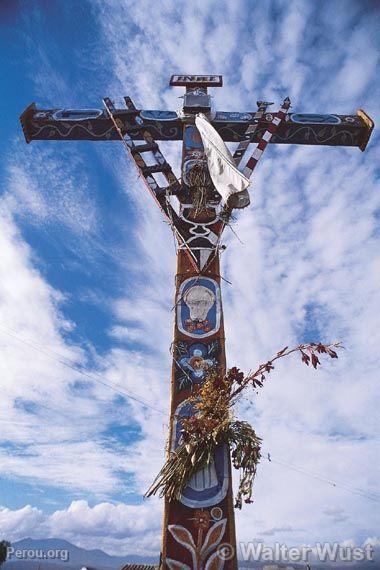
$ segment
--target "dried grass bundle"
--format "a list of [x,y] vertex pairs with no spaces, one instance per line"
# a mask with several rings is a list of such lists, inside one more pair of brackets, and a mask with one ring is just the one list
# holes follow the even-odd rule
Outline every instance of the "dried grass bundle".
[[261,388],[266,377],[274,368],[273,362],[295,352],[301,353],[301,360],[307,365],[311,364],[316,370],[320,363],[318,354],[326,354],[332,358],[338,358],[335,348],[342,348],[340,343],[325,345],[321,343],[301,344],[292,350],[286,347],[271,360],[259,366],[255,372],[246,375],[237,368],[231,368],[226,375],[217,367],[208,369],[205,381],[200,387],[195,386],[192,394],[187,401],[195,412],[191,417],[177,419],[181,422],[182,428],[180,443],[176,450],[171,452],[165,464],[146,494],[147,497],[159,493],[170,501],[179,500],[190,480],[198,471],[211,463],[219,446],[227,445],[231,451],[233,466],[240,471],[240,481],[235,503],[235,507],[241,509],[243,502],[251,504],[253,484],[261,454],[260,452],[261,440],[248,422],[234,420],[232,409],[245,389],[249,387],[254,389]]

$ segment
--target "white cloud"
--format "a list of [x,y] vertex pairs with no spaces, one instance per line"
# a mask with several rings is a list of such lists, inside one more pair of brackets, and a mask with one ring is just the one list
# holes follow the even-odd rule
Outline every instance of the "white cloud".
[[40,510],[28,505],[18,510],[12,510],[0,507],[0,538],[4,536],[14,542],[24,537],[40,538],[57,537],[71,541],[76,545],[87,549],[104,548],[111,554],[120,555],[133,554],[157,556],[160,546],[161,531],[160,526],[160,504],[154,500],[142,505],[113,504],[108,502],[99,503],[92,507],[85,500],[77,500],[72,502],[67,509],[57,510],[50,515],[45,514]]
[[[0,258],[0,342],[2,357],[0,362],[1,378],[1,439],[6,445],[0,447],[1,474],[9,478],[24,479],[75,491],[88,492],[100,496],[125,487],[119,480],[120,473],[130,470],[123,452],[101,433],[113,422],[128,426],[132,423],[128,415],[128,403],[122,407],[112,404],[115,392],[97,382],[98,378],[103,382],[108,373],[106,364],[98,358],[98,370],[87,369],[93,375],[84,377],[74,369],[78,365],[86,370],[87,355],[83,349],[74,346],[65,340],[65,331],[73,325],[64,316],[62,309],[63,296],[49,285],[35,267],[33,253],[18,231],[6,200],[2,202],[0,246],[2,253]],[[87,390],[73,391],[75,382],[87,380]],[[126,386],[124,370],[119,386],[122,391]],[[107,381],[112,382],[111,373]]]
[[28,505],[27,505],[22,508],[17,510],[11,510],[0,506],[0,519],[1,537],[7,537],[7,540],[17,540],[19,537],[29,535],[30,531],[38,527],[44,520],[44,516],[41,511]]
[[40,226],[44,224],[57,224],[65,226],[73,232],[85,235],[97,228],[98,216],[94,200],[89,191],[90,185],[84,162],[72,148],[65,148],[57,155],[51,148],[48,150],[41,145],[34,148],[28,147],[22,143],[20,138],[17,145],[17,154],[10,154],[7,162],[8,178],[6,182],[7,193],[5,200],[8,206],[14,213],[26,217],[29,223]]
[[338,523],[346,521],[348,518],[346,514],[344,509],[340,507],[332,507],[327,509],[323,512],[329,517],[332,517],[332,519],[334,523]]

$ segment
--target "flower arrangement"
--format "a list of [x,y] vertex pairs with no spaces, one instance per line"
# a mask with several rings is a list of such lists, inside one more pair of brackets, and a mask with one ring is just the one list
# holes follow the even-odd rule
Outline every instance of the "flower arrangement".
[[217,447],[224,444],[228,445],[232,453],[232,463],[234,468],[240,471],[240,480],[234,508],[241,508],[243,503],[251,503],[253,483],[260,458],[261,440],[248,422],[236,420],[233,413],[233,408],[243,393],[249,388],[256,390],[262,387],[267,376],[274,368],[274,362],[293,353],[299,353],[303,363],[316,369],[320,364],[319,355],[324,354],[332,358],[338,358],[336,350],[342,347],[340,343],[327,344],[317,343],[307,343],[291,349],[286,347],[276,354],[274,358],[259,366],[257,370],[246,375],[234,366],[225,373],[216,366],[209,368],[206,373],[204,382],[201,386],[195,385],[188,401],[194,410],[194,414],[188,418],[181,418],[182,432],[181,442],[177,449],[171,453],[146,495],[150,496],[160,492],[160,496],[165,496],[169,501],[178,500],[194,474],[211,462]]

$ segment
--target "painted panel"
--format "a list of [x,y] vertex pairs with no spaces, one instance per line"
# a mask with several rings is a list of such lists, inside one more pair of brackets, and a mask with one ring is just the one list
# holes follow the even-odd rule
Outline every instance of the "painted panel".
[[187,279],[183,282],[179,290],[179,296],[177,300],[177,326],[180,331],[190,337],[195,338],[204,338],[213,335],[219,330],[221,313],[219,284],[211,278],[199,277]]
[[249,113],[239,112],[217,112],[213,121],[223,121],[244,122],[248,122],[252,120],[253,118],[253,114]]
[[[212,462],[199,471],[194,475],[185,489],[180,500],[181,503],[191,508],[202,508],[215,505],[224,499],[227,493],[229,480],[228,475],[228,464],[229,454],[226,446],[220,446],[216,451]],[[180,418],[191,417],[194,413],[194,407],[185,401],[177,407],[175,414],[175,419],[173,425],[173,431],[174,435],[172,447],[173,452],[181,443],[181,436],[182,430]]]
[[184,132],[184,152],[182,166],[182,177],[184,184],[190,186],[189,178],[189,174],[194,167],[203,163],[203,168],[207,170],[207,161],[204,152],[202,141],[198,130],[195,125],[185,125]]
[[57,111],[53,113],[52,118],[57,121],[83,121],[91,119],[95,119],[99,117],[103,114],[103,110],[95,109],[63,109]]
[[177,342],[175,352],[176,363],[177,367],[176,382],[176,386],[178,391],[186,389],[190,389],[195,385],[201,384],[205,379],[207,370],[217,365],[218,361],[217,357],[220,352],[220,344],[218,340],[214,340],[210,344],[198,343],[189,344],[183,341]]
[[186,125],[184,133],[184,141],[186,149],[186,153],[193,150],[203,150],[203,146],[201,137],[199,132],[195,125]]
[[327,124],[332,125],[341,123],[341,119],[336,115],[326,114],[308,114],[294,113],[289,116],[290,121],[294,123],[305,124]]
[[143,119],[147,120],[151,120],[168,121],[177,120],[177,113],[172,111],[149,110],[145,110],[140,112],[140,117]]

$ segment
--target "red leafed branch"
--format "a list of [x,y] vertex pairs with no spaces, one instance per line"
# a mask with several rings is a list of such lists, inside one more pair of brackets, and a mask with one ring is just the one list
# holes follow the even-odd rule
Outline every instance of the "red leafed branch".
[[307,365],[311,364],[316,370],[321,364],[318,355],[325,354],[331,358],[338,358],[337,349],[343,348],[341,342],[326,344],[320,343],[313,343],[301,344],[291,349],[287,347],[278,352],[275,357],[265,363],[261,364],[255,372],[247,374],[246,376],[235,367],[229,370],[228,373],[230,380],[235,381],[234,387],[230,394],[230,401],[236,401],[236,397],[247,387],[250,385],[255,388],[262,387],[267,375],[274,369],[274,362],[291,354],[298,352],[301,356],[301,361]]
[[217,367],[212,367],[207,370],[204,383],[195,387],[187,402],[193,406],[194,414],[187,418],[181,418],[181,440],[176,450],[171,454],[147,493],[147,497],[159,491],[170,501],[180,499],[182,493],[192,476],[211,461],[218,446],[225,444],[231,448],[234,469],[240,470],[240,482],[235,504],[236,508],[241,508],[243,502],[251,504],[253,483],[260,458],[261,440],[248,422],[235,420],[231,408],[245,389],[262,387],[267,375],[275,368],[274,364],[277,360],[298,352],[302,360],[307,366],[311,365],[316,369],[320,364],[319,355],[324,354],[332,358],[338,358],[336,350],[342,347],[340,343],[329,344],[309,343],[290,349],[286,347],[277,353],[275,357],[259,366],[257,370],[246,375],[236,367],[230,368],[226,373]]

